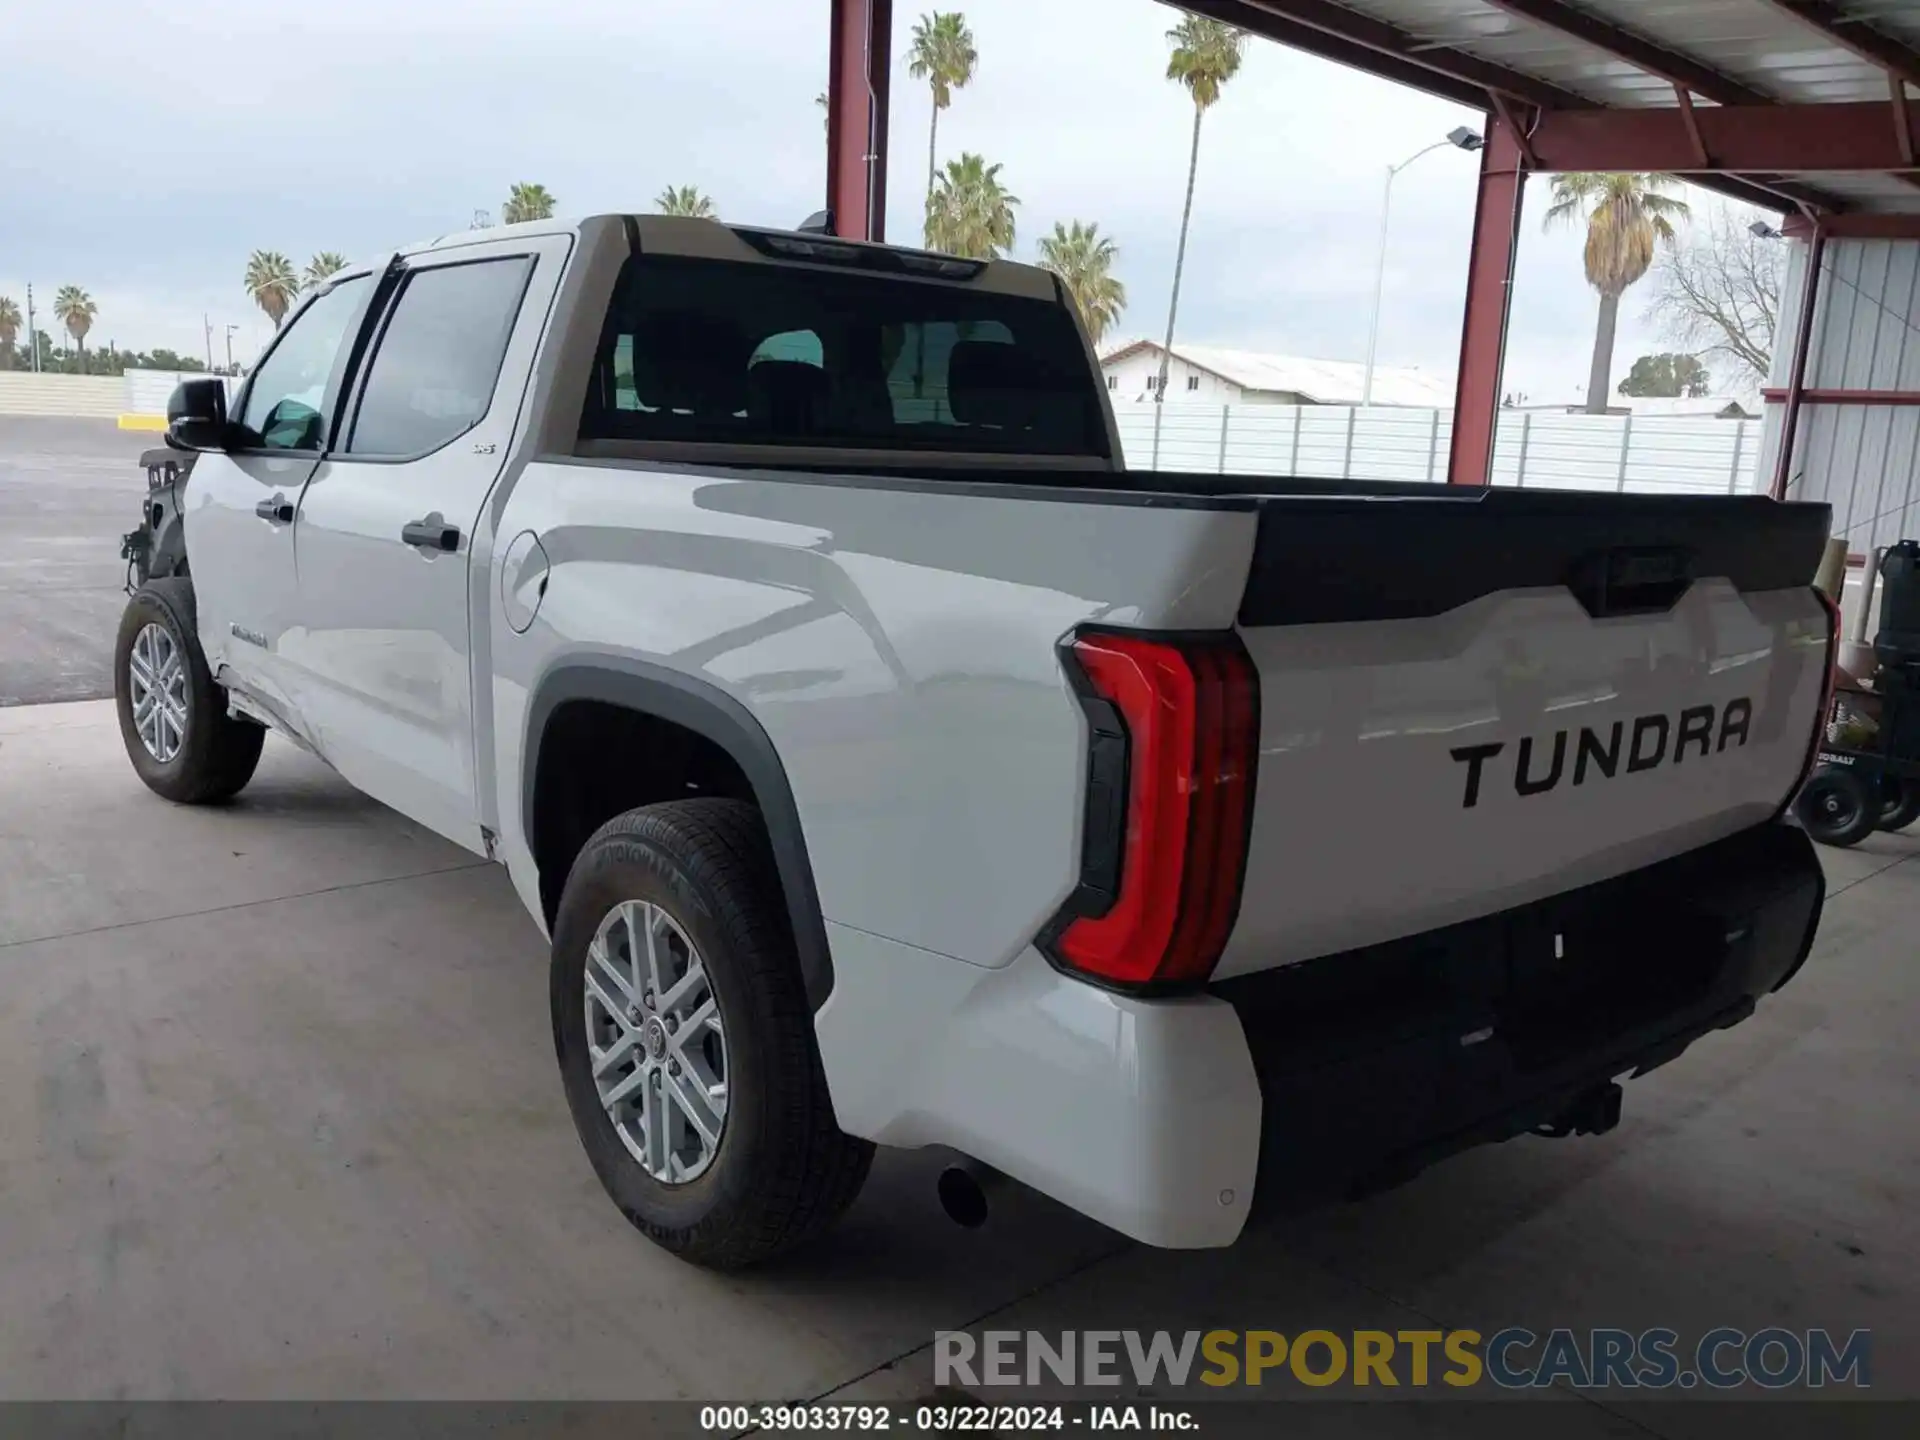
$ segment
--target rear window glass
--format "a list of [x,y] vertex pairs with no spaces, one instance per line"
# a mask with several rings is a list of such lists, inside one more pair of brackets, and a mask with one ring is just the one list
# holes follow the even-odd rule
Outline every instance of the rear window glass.
[[790,265],[748,264],[670,256],[638,256],[627,260],[610,308],[582,421],[582,439],[700,442],[1107,457],[1104,417],[1079,334],[1063,306],[982,292],[957,284]]

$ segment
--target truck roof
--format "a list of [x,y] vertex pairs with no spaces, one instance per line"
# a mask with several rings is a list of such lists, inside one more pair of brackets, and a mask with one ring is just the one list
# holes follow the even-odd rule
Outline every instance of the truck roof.
[[1037,267],[1003,259],[972,260],[917,248],[854,241],[813,232],[738,224],[716,219],[616,212],[581,217],[549,219],[454,232],[398,250],[404,258],[515,238],[554,235],[586,236],[609,227],[631,227],[644,251],[752,263],[807,262],[811,253],[829,253],[841,258],[864,251],[873,261],[861,268],[895,269],[922,279],[964,281],[980,289],[1066,303],[1052,273]]

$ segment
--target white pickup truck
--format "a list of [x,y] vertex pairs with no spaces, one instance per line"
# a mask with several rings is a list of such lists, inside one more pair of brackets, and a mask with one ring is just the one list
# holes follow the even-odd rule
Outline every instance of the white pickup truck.
[[551,1018],[563,1086],[588,1157],[614,1201],[659,1244],[713,1267],[760,1261],[817,1233],[854,1199],[876,1144],[960,1151],[952,1209],[980,1199],[969,1176],[1010,1176],[1147,1243],[1185,1248],[1232,1243],[1254,1207],[1312,1204],[1390,1183],[1463,1146],[1522,1134],[1603,1131],[1618,1117],[1618,1084],[1744,1016],[1807,957],[1822,902],[1820,867],[1783,812],[1808,769],[1829,673],[1834,617],[1812,587],[1828,511],[1756,498],[1657,498],[1126,471],[1094,355],[1060,285],[1045,271],[700,220],[615,216],[462,233],[335,276],[293,313],[229,410],[218,382],[187,382],[174,397],[168,443],[193,461],[180,493],[184,542],[152,546],[119,634],[114,673],[127,754],[149,788],[181,803],[226,801],[246,785],[269,728],[314,752],[360,790],[505,868],[551,945]]

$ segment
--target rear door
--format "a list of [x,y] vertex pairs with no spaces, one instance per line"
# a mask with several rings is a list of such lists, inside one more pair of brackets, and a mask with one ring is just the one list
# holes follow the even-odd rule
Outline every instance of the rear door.
[[301,497],[294,544],[298,625],[287,646],[290,676],[321,753],[357,787],[468,848],[482,849],[474,787],[470,562],[484,504],[510,447],[532,359],[570,241],[560,236],[474,246],[415,258],[398,280],[356,379],[337,445],[315,469]]
[[316,293],[288,320],[258,363],[238,400],[230,450],[197,456],[186,488],[184,528],[203,650],[223,681],[238,684],[303,729],[291,714],[282,661],[285,634],[294,601],[293,520],[302,489],[320,461],[337,413],[350,351],[375,286],[375,276],[365,271],[342,274]]

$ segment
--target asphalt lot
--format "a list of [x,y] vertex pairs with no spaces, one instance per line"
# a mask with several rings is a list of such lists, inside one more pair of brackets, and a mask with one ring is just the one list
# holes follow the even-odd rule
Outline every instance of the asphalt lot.
[[[1175,1254],[1139,1248],[1035,1195],[1013,1191],[982,1231],[956,1231],[937,1211],[935,1154],[886,1152],[847,1221],[816,1250],[766,1271],[722,1278],[684,1266],[650,1245],[604,1200],[574,1138],[552,1062],[544,947],[500,872],[353,793],[314,761],[276,740],[237,805],[184,811],[149,796],[126,767],[109,702],[0,710],[0,1395],[10,1399],[914,1399],[929,1394],[936,1329],[1442,1329],[1666,1326],[1695,1339],[1715,1326],[1872,1329],[1872,1397],[1920,1399],[1920,977],[1911,930],[1920,912],[1920,836],[1875,836],[1856,850],[1824,853],[1831,894],[1818,948],[1801,975],[1754,1016],[1628,1087],[1621,1127],[1599,1139],[1516,1141],[1464,1155],[1369,1201],[1256,1228],[1231,1251]],[[1488,1435],[1481,1408],[1388,1404],[1289,1416],[1289,1434]],[[1718,1434],[1692,1402],[1652,1417],[1558,1388],[1554,1437]],[[1356,1392],[1267,1384],[1251,1398],[1353,1398]],[[1789,1425],[1741,1433],[1844,1433]]]
[[110,649],[124,598],[125,563],[118,558],[120,536],[137,524],[145,477],[134,462],[158,437],[121,431],[108,421],[0,416],[0,706],[95,698],[111,694]]

